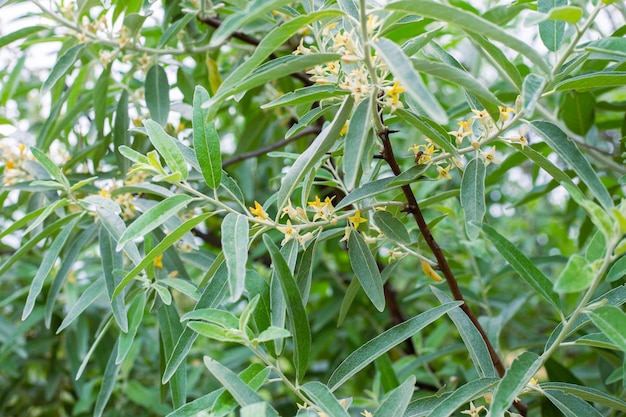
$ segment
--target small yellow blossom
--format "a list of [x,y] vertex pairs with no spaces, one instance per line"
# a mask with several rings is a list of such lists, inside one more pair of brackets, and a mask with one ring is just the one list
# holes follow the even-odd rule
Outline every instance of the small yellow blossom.
[[500,159],[496,158],[495,153],[495,146],[492,146],[488,152],[485,152],[481,150],[479,151],[481,156],[484,160],[485,166],[487,166],[493,162],[494,163],[500,162]]
[[452,178],[449,173],[449,171],[451,167],[451,165],[446,166],[448,167],[442,168],[441,166],[437,166],[437,170],[439,174],[440,175],[436,178],[439,179],[444,179],[442,178],[448,179],[452,179]]
[[367,222],[367,219],[361,217],[361,215],[360,210],[357,209],[354,215],[349,217],[348,218],[354,229],[357,230],[359,225],[363,223]]
[[388,257],[388,262],[391,263],[399,259],[400,259],[406,255],[401,249],[397,248],[393,248],[389,250]]
[[311,49],[304,46],[303,41],[304,43],[304,38],[301,38],[300,41],[299,45],[296,49],[296,50],[291,53],[294,55],[307,55],[311,53]]
[[487,126],[491,121],[491,118],[487,111],[483,109],[484,110],[478,110],[472,109],[472,112],[476,115],[472,118],[479,120],[479,121],[483,126]]
[[270,219],[268,215],[260,204],[256,201],[254,201],[255,207],[253,208],[251,207],[249,208],[252,214],[255,215],[255,219],[263,221]]
[[366,28],[368,35],[372,36],[377,28],[382,24],[382,20],[381,22],[376,15],[370,14],[367,19]]
[[[465,130],[465,128],[462,124],[457,131],[452,131],[446,132],[449,134],[455,136],[457,145],[460,145],[465,137],[471,135],[471,131]],[[463,123],[465,122],[461,122],[459,124]]]
[[163,268],[163,262],[162,264],[163,254],[160,254],[153,259],[153,263],[154,267],[159,268]]
[[424,164],[431,161],[432,157],[436,151],[434,143],[430,139],[426,139],[428,145],[421,144],[417,145],[415,144],[407,150],[413,152],[415,157],[415,163],[420,164]]
[[349,127],[349,120],[347,120],[344,124],[340,132],[340,136],[341,136],[345,135],[348,131]]
[[314,218],[313,216],[313,221],[316,221],[317,219],[330,220],[334,212],[334,206],[332,205],[332,201],[335,197],[334,195],[332,198],[326,197],[323,203],[317,195],[314,202],[308,202],[308,205],[314,209],[315,213]]
[[307,242],[313,239],[314,236],[312,232],[308,232],[303,235],[297,237],[297,239],[302,248],[304,249]]
[[15,169],[15,163],[11,160],[7,160],[5,163],[5,169]]
[[526,145],[527,147],[528,145],[528,141],[526,137],[525,136],[525,132],[521,131],[519,131],[517,136],[515,136],[511,138],[509,138],[509,142],[512,143],[517,143],[521,145],[522,151]]
[[101,196],[105,198],[110,198],[111,196],[109,192],[104,188],[102,188],[99,193],[100,195]]
[[387,96],[385,102],[390,108],[392,113],[398,108],[403,108],[403,103],[399,101],[399,97],[405,90],[399,83],[397,80],[394,80],[393,86],[384,89]]
[[360,414],[364,417],[373,417],[373,414],[367,410],[365,410]]
[[509,116],[509,114],[514,113],[515,113],[515,109],[514,109],[510,107],[498,106],[499,110],[499,122],[504,122],[508,120]]
[[347,225],[344,230],[344,235],[340,241],[341,242],[348,241],[350,236],[351,230],[352,230],[350,226],[348,225]]
[[360,68],[351,71],[344,79],[344,81],[339,84],[339,87],[345,90],[351,91],[352,95],[357,103],[364,97],[368,95],[371,89],[367,72]]
[[458,122],[458,124],[463,131],[469,133],[471,133],[471,126],[472,118],[470,118],[470,119],[466,121],[462,121]]
[[293,239],[297,239],[298,237],[298,231],[292,227],[290,220],[287,220],[287,222],[285,226],[278,226],[277,229],[285,236],[281,243],[281,246],[283,246],[288,242]]
[[481,411],[486,410],[485,406],[481,405],[482,406],[476,407],[474,406],[473,402],[470,402],[470,409],[461,412],[461,414],[466,414],[470,416],[471,417],[479,417]]

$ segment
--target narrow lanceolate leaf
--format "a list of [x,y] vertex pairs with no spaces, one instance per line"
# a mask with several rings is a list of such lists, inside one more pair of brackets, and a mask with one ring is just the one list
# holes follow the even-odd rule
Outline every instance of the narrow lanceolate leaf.
[[410,237],[404,224],[391,213],[387,211],[375,211],[373,217],[375,224],[380,228],[384,235],[393,241],[401,243],[406,245],[410,243]]
[[52,69],[48,77],[42,85],[41,90],[42,95],[48,92],[69,70],[80,56],[82,52],[87,45],[86,43],[81,43],[70,48],[60,56]]
[[[13,42],[27,37],[30,35],[48,28],[45,26],[28,26],[8,33],[0,38],[0,49],[7,45]],[[2,4],[4,2],[0,2],[0,7]]]
[[50,175],[52,178],[61,184],[69,187],[69,182],[64,174],[57,164],[53,161],[42,151],[35,147],[30,148],[32,154]]
[[526,351],[516,358],[498,385],[493,396],[493,401],[490,408],[491,415],[496,416],[504,415],[505,411],[509,408],[515,399],[537,371],[538,371],[542,364],[541,358],[536,354],[532,352]]
[[157,122],[162,126],[166,124],[170,109],[169,86],[165,71],[159,64],[155,64],[147,71],[145,82],[145,96],[146,104],[150,113],[151,118]]
[[542,389],[559,390],[576,396],[586,401],[597,403],[618,411],[626,412],[626,402],[596,389],[592,388],[568,383],[558,382],[547,382],[539,384]]
[[228,271],[228,278],[231,300],[237,300],[240,298],[244,288],[246,269],[246,265],[248,257],[248,222],[247,217],[239,214],[229,213],[224,219],[221,226],[222,244],[222,248],[225,258]]
[[120,364],[116,364],[115,361],[117,349],[117,342],[113,347],[106,366],[101,385],[96,401],[94,412],[94,417],[101,417],[113,391],[121,366]]
[[569,259],[566,265],[557,278],[554,284],[555,290],[561,293],[574,293],[583,291],[590,286],[595,276],[595,271],[587,259],[580,255],[574,254]]
[[522,77],[514,63],[507,57],[501,49],[486,38],[472,32],[467,32],[472,41],[482,48],[488,55],[488,56],[494,65],[499,71],[501,75],[516,87],[517,91],[521,91],[523,81]]
[[601,417],[604,415],[584,400],[574,395],[557,390],[547,389],[542,391],[550,402],[556,406],[561,411],[565,417],[578,417],[582,416],[589,417]]
[[283,95],[272,101],[261,106],[262,109],[267,109],[271,108],[292,106],[310,103],[330,98],[349,94],[349,91],[340,88],[332,85],[320,85],[316,84],[298,89]]
[[104,124],[107,112],[108,98],[107,98],[110,74],[110,66],[106,66],[105,70],[102,73],[95,84],[93,92],[93,107],[95,115],[95,123],[97,131],[103,136]]
[[458,156],[458,152],[455,146],[452,145],[450,141],[450,134],[440,125],[424,117],[417,115],[410,111],[403,109],[397,109],[395,113],[397,115],[406,122],[413,126],[437,145],[442,148],[447,152],[455,156]]
[[397,177],[390,177],[366,183],[350,193],[339,202],[336,207],[336,210],[346,207],[354,203],[366,198],[372,197],[390,190],[388,187]]
[[584,50],[591,52],[597,52],[603,54],[615,55],[620,58],[626,58],[626,38],[622,37],[609,37],[607,38],[602,38],[589,43],[585,46]]
[[354,102],[352,96],[347,96],[343,103],[330,125],[323,129],[313,142],[295,161],[285,176],[278,192],[277,205],[279,210],[286,206],[294,191],[298,186],[304,177],[332,146],[336,142],[340,132],[349,116]]
[[535,265],[530,259],[512,243],[503,236],[498,233],[494,228],[486,224],[482,224],[482,229],[486,236],[498,251],[513,268],[522,278],[529,285],[541,296],[558,310],[560,310],[560,303],[559,298],[552,290],[552,283]]
[[360,102],[357,106],[350,120],[348,131],[345,136],[344,155],[343,160],[344,182],[348,190],[352,190],[356,185],[361,172],[361,161],[369,143],[367,137],[372,134],[370,119],[371,119],[371,102],[369,97]]
[[481,228],[475,223],[481,223],[486,212],[485,195],[485,181],[486,169],[482,159],[475,158],[467,164],[461,181],[460,194],[461,205],[464,209],[466,230],[468,237],[473,240],[477,238]]
[[265,14],[282,7],[291,2],[288,0],[273,0],[269,1],[265,0],[256,0],[249,2],[246,8],[238,12],[227,17],[213,34],[210,41],[210,46],[217,47],[226,41],[230,35],[251,21],[261,17]]
[[[119,98],[119,99],[116,111],[114,125],[112,134],[115,147],[115,149],[120,149],[120,147],[126,146],[130,143],[128,130],[130,121],[128,113],[128,90],[123,90]],[[124,157],[121,152],[115,152],[117,162],[120,173],[127,173],[129,165],[127,158]]]
[[80,216],[73,219],[71,223],[64,227],[55,238],[42,259],[38,270],[32,281],[27,298],[22,316],[22,320],[25,320],[32,312],[37,298],[42,291],[44,282],[49,275],[62,249],[65,245],[71,233],[81,217]]
[[116,364],[121,364],[129,353],[138,330],[143,318],[147,298],[145,292],[140,292],[135,298],[130,305],[128,313],[129,317],[129,328],[127,333],[120,333],[119,337],[118,352],[117,350]]
[[116,251],[121,250],[126,243],[143,236],[161,225],[180,210],[187,206],[192,199],[189,195],[179,194],[165,199],[149,209],[136,219],[122,234],[119,239],[116,247]]
[[425,17],[447,22],[464,30],[473,32],[494,40],[520,53],[525,56],[545,73],[550,73],[550,68],[539,52],[522,40],[517,37],[512,35],[497,25],[477,15],[459,8],[442,4],[438,2],[426,0],[406,0],[392,3],[386,6],[387,10],[402,11],[419,15]]
[[463,405],[485,394],[493,388],[498,383],[499,379],[495,378],[482,378],[470,382],[460,387],[440,402],[428,415],[430,417],[447,417],[453,415],[456,410]]
[[220,145],[220,140],[213,121],[209,122],[207,120],[208,111],[202,108],[202,104],[209,100],[209,94],[202,86],[196,86],[193,99],[193,138],[195,154],[201,169],[202,174],[208,186],[214,189],[220,185],[222,175]]
[[[177,310],[172,304],[168,305],[162,304],[158,309],[158,315],[159,331],[163,347],[163,353],[166,358],[172,355],[175,345],[183,330]],[[172,397],[174,408],[182,407],[186,401],[186,383],[187,379],[186,368],[183,364],[178,370],[170,382],[170,390]]]
[[598,177],[596,173],[587,160],[576,146],[559,127],[549,122],[543,121],[535,121],[530,124],[534,131],[562,158],[570,165],[580,178],[589,188],[592,193],[605,210],[610,210],[613,206],[613,202],[609,193]]
[[[557,20],[547,20],[539,23],[539,31],[542,42],[550,51],[557,51],[562,44],[565,27],[565,22]],[[538,12],[543,13],[549,13],[551,9],[558,7],[567,6],[567,0],[538,0],[537,7]]]
[[379,311],[383,311],[385,306],[385,300],[381,275],[373,255],[363,237],[357,232],[353,230],[348,241],[348,246],[350,263],[355,274],[364,291],[372,303]]
[[328,388],[327,386],[317,381],[312,381],[305,384],[301,387],[310,399],[312,403],[318,407],[327,415],[335,417],[349,417],[349,415],[345,408],[341,405],[337,399]]
[[625,329],[626,319],[626,313],[618,307],[612,306],[603,306],[589,312],[588,315],[596,326],[612,341],[623,351],[626,352],[626,333]]
[[[117,242],[126,229],[124,221],[116,214],[105,208],[97,208],[96,212],[102,224],[109,232],[112,238]],[[134,243],[130,241],[123,246],[124,252],[134,264],[138,264],[141,261],[142,257]]]
[[540,98],[542,93],[545,86],[545,78],[536,74],[531,73],[524,79],[522,89],[522,102],[523,108],[526,114],[531,115],[537,103]]
[[412,336],[416,333],[448,312],[462,304],[462,302],[455,301],[436,307],[393,327],[370,340],[353,352],[338,366],[330,377],[328,383],[330,390],[334,391],[346,381],[356,374],[383,354]]
[[412,63],[403,51],[401,47],[392,41],[384,38],[381,38],[373,44],[379,56],[384,60],[394,76],[400,83],[405,90],[426,113],[431,118],[438,123],[444,124],[448,122],[448,116],[437,100],[425,86],[420,76],[414,68]]
[[383,401],[374,413],[374,417],[390,417],[403,416],[412,397],[412,395],[415,389],[414,387],[416,379],[415,376],[409,376],[403,383],[390,393],[388,397]]
[[106,228],[100,228],[99,240],[100,254],[102,261],[102,265],[108,298],[111,305],[111,309],[114,317],[118,325],[123,332],[128,332],[128,323],[124,301],[124,297],[114,297],[114,292],[120,280],[118,275],[115,274],[114,271],[123,268],[123,257],[121,252],[115,252],[115,242]]
[[561,82],[555,86],[555,92],[575,89],[578,91],[582,91],[590,89],[608,87],[620,87],[626,84],[626,72],[619,72],[596,72],[579,76],[573,77]]
[[88,288],[84,290],[79,298],[69,311],[60,325],[56,332],[58,334],[71,324],[76,318],[90,306],[95,303],[96,300],[101,297],[105,290],[105,285],[103,279],[96,279]]
[[186,180],[188,176],[188,167],[183,154],[176,144],[176,139],[167,134],[160,124],[152,120],[148,119],[143,122],[150,140],[159,153],[164,159],[166,164],[173,173],[181,173],[182,180]]
[[[498,377],[498,374],[493,364],[489,350],[482,336],[468,317],[461,309],[453,309],[447,313],[459,332],[477,372],[479,377],[486,378]],[[452,301],[450,297],[442,291],[431,285],[431,290],[441,303],[448,303]]]
[[263,241],[269,252],[274,270],[274,277],[278,278],[285,299],[287,310],[291,318],[290,325],[290,330],[293,336],[294,350],[294,365],[296,369],[296,379],[301,381],[307,369],[311,348],[311,336],[308,318],[306,312],[298,287],[286,261],[278,248],[267,234],[263,234]]

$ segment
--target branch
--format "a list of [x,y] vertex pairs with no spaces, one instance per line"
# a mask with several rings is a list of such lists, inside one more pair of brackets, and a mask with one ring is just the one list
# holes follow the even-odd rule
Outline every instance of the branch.
[[[412,214],[419,228],[421,233],[436,259],[440,270],[444,276],[447,284],[455,300],[464,302],[460,307],[478,331],[485,343],[489,352],[491,360],[500,377],[503,377],[505,373],[505,368],[502,362],[476,316],[470,308],[464,298],[461,292],[456,279],[443,252],[434,238],[424,218],[421,209],[411,188],[408,184],[401,187],[406,198],[408,206],[406,211]],[[383,144],[382,157],[389,165],[393,173],[397,176],[402,172],[395,157],[389,136],[389,132],[386,128],[377,133]],[[519,401],[515,401],[514,405],[523,417],[527,415],[527,407]],[[380,113],[380,122],[384,125],[382,118],[382,113]]]
[[227,160],[222,163],[222,168],[226,168],[228,166],[244,160],[256,157],[265,154],[274,150],[282,147],[305,136],[313,134],[319,134],[321,130],[318,126],[311,126],[288,139],[281,141],[276,142],[262,148],[259,148],[253,151],[241,154]]

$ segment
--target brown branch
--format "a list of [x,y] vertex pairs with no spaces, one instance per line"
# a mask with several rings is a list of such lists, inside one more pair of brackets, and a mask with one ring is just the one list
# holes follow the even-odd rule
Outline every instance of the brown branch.
[[[245,43],[256,46],[260,45],[260,40],[254,37],[238,31],[231,33],[230,37],[237,39]],[[204,16],[198,16],[198,20],[203,23],[208,25],[216,29],[222,24],[222,20],[216,17]],[[309,76],[305,73],[301,72],[297,72],[290,75],[302,82],[305,86],[309,86],[314,84],[309,80]],[[277,55],[273,53],[269,55],[271,59],[276,59]]]
[[[466,302],[460,289],[456,277],[455,277],[443,252],[434,238],[424,218],[421,209],[411,188],[408,184],[401,187],[402,190],[407,200],[407,212],[412,214],[419,228],[421,233],[436,259],[440,270],[444,276],[447,284],[455,300],[464,302],[460,307],[478,331],[486,345],[492,362],[500,377],[503,377],[505,373],[505,368],[501,360],[477,318]],[[394,175],[398,176],[402,172],[395,157],[390,139],[388,129],[377,133],[383,144],[382,157],[389,165]],[[518,400],[513,403],[523,417],[527,415],[527,407]],[[384,124],[381,113],[381,122]]]
[[262,148],[259,148],[253,151],[241,154],[227,160],[222,163],[222,168],[226,168],[228,166],[247,159],[256,157],[267,153],[280,148],[303,137],[313,134],[319,134],[321,130],[318,126],[311,126],[305,129],[288,139],[276,142]]

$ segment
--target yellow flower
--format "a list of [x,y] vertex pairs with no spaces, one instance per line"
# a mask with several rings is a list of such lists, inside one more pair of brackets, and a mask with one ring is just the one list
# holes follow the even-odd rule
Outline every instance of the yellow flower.
[[461,414],[466,414],[470,416],[471,417],[479,417],[481,411],[486,410],[486,408],[482,405],[476,408],[473,403],[474,402],[470,402],[470,409],[461,412]]
[[278,226],[277,229],[285,236],[281,243],[281,246],[283,246],[289,241],[293,239],[297,239],[298,237],[298,231],[292,227],[290,220],[287,220],[287,222],[285,226]]
[[495,153],[495,146],[492,146],[488,152],[485,152],[481,150],[479,151],[481,156],[484,160],[485,166],[487,166],[491,163],[493,162],[495,163],[500,162],[500,159],[496,158]]
[[392,112],[399,108],[403,107],[403,103],[399,101],[399,95],[406,90],[401,86],[397,80],[394,80],[393,86],[385,88],[386,95],[388,96],[384,102],[390,107]]
[[349,217],[348,218],[354,229],[357,230],[359,225],[363,223],[367,222],[367,219],[361,217],[360,212],[361,211],[357,209],[354,215]]
[[480,123],[484,126],[488,124],[491,120],[491,119],[487,111],[483,109],[484,110],[478,110],[472,109],[472,112],[476,115],[472,117],[475,119],[478,119]]
[[314,202],[308,202],[308,205],[314,209],[316,213],[313,218],[313,221],[316,221],[317,219],[330,220],[334,212],[334,208],[332,204],[332,200],[336,197],[334,195],[332,198],[326,197],[323,203],[317,195]]
[[255,219],[263,221],[270,219],[268,215],[260,204],[256,201],[254,201],[255,206],[254,208],[250,207],[249,210],[250,208],[251,213],[255,215]]
[[153,259],[153,263],[154,267],[159,268],[163,268],[163,262],[162,264],[163,254],[160,254]]
[[360,414],[364,417],[373,417],[373,414],[370,412],[366,410],[365,410]]
[[104,188],[103,187],[100,191],[99,195],[105,198],[110,198],[110,193]]
[[430,139],[426,139],[429,145],[420,144],[422,145],[414,145],[407,150],[409,151],[413,151],[415,158],[415,163],[419,164],[423,164],[429,162],[432,156],[436,151],[434,143]]
[[304,38],[301,38],[299,45],[294,52],[291,53],[294,55],[306,55],[311,53],[311,49],[307,48],[303,45]]
[[515,109],[514,109],[510,107],[498,106],[499,110],[499,122],[504,122],[508,120],[509,116],[509,114],[514,113],[515,113]]
[[348,131],[349,125],[349,120],[347,120],[344,124],[340,132],[340,136],[341,136],[345,135]]
[[458,122],[458,124],[463,130],[465,132],[471,133],[471,124],[472,118],[470,118],[470,119],[466,121],[462,121]]
[[452,131],[446,132],[449,134],[455,136],[457,145],[460,145],[465,137],[471,135],[471,131],[466,130],[464,126],[460,124],[463,123],[467,123],[465,122],[460,122],[459,124],[461,125],[457,131]]
[[451,165],[446,166],[448,167],[442,168],[441,166],[437,166],[437,170],[439,173],[439,177],[438,175],[437,179],[444,179],[442,178],[448,179],[452,179],[449,173],[449,171],[451,167]]

